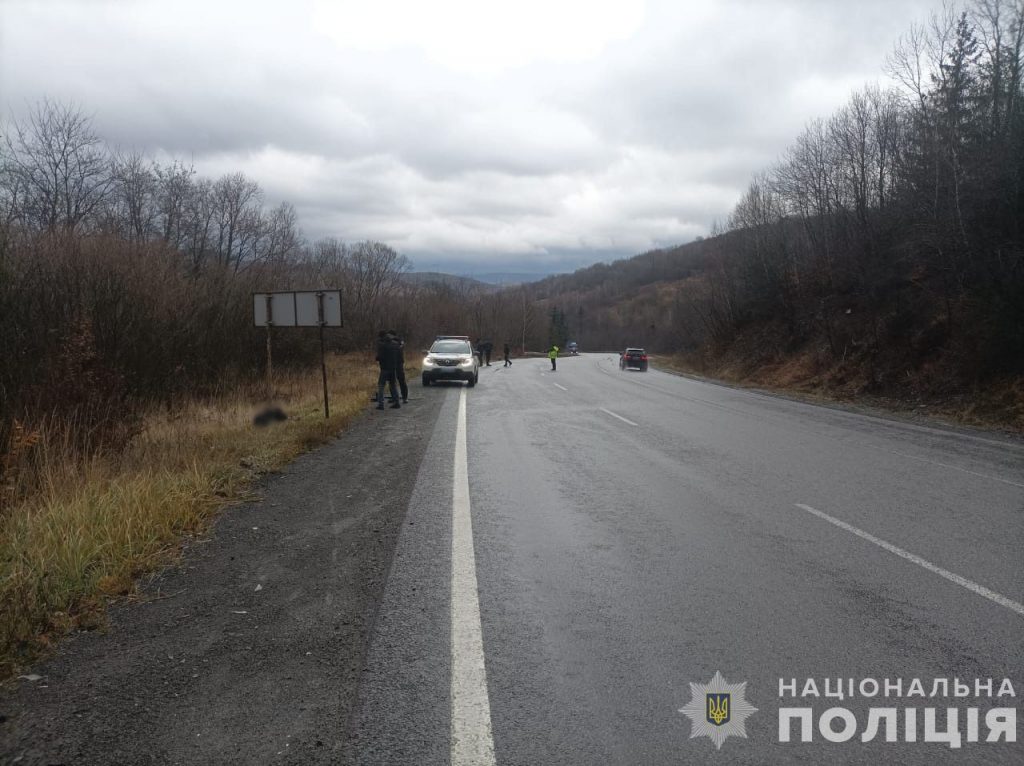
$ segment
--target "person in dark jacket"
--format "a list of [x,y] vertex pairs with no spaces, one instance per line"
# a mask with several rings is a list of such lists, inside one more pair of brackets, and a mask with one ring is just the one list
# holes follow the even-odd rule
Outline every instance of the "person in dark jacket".
[[491,341],[487,340],[481,344],[481,348],[483,352],[485,366],[491,366],[491,356],[493,349],[493,344]]
[[378,380],[377,397],[377,410],[384,410],[383,400],[385,383],[387,383],[393,403],[390,407],[396,409],[401,407],[398,397],[398,393],[396,384],[397,370],[401,353],[401,348],[387,332],[382,330],[378,335],[376,360],[380,369]]
[[512,365],[512,362],[510,358],[510,347],[508,343],[505,343],[503,349],[504,359],[504,363],[503,367],[507,367]]
[[401,395],[402,403],[408,403],[408,385],[406,379],[404,367],[404,340],[395,330],[390,330],[389,334],[398,347],[397,356],[396,378]]

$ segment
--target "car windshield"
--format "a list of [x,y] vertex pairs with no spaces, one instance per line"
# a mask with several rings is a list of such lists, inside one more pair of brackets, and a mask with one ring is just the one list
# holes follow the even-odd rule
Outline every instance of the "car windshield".
[[452,354],[471,354],[469,342],[461,340],[442,340],[434,343],[430,350],[431,353]]

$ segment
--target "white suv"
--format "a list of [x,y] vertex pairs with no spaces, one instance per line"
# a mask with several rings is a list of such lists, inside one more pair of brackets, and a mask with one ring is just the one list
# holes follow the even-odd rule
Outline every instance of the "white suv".
[[422,363],[422,385],[428,386],[439,380],[465,380],[469,387],[474,387],[478,381],[479,371],[479,363],[467,336],[438,336]]

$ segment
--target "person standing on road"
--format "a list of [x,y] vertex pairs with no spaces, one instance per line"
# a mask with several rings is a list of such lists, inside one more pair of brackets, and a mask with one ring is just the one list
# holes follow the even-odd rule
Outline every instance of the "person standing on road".
[[553,344],[548,353],[548,357],[551,362],[551,370],[556,372],[556,362],[559,350],[558,346]]
[[477,357],[479,366],[483,366],[484,363],[483,358],[483,344],[480,338],[478,338],[475,343],[473,348],[473,352]]
[[404,340],[393,329],[388,332],[397,346],[397,359],[396,376],[397,382],[401,395],[402,403],[408,403],[408,387],[405,374],[404,365]]
[[380,368],[377,391],[377,410],[384,410],[384,387],[387,382],[393,403],[390,408],[401,408],[396,383],[396,372],[401,349],[391,336],[386,331],[381,330],[378,335],[376,360]]
[[493,348],[493,343],[489,340],[483,342],[481,347],[483,351],[485,358],[485,366],[491,366],[491,356]]
[[503,367],[508,367],[512,365],[510,357],[510,347],[508,343],[505,343],[503,349],[504,359],[504,363]]

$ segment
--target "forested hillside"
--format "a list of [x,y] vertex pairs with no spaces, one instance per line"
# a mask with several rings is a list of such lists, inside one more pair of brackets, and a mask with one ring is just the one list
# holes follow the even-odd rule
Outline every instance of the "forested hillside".
[[966,12],[938,14],[900,39],[886,67],[901,89],[867,86],[831,117],[811,121],[775,165],[756,175],[720,233],[706,240],[545,280],[534,287],[545,308],[587,347],[610,348],[639,343],[661,353],[683,353],[695,368],[751,379],[832,387],[851,393],[948,396],[985,388],[1017,385],[1024,370],[1024,244],[1020,225],[1024,211],[1024,97],[1022,90],[1022,8],[1006,2],[976,2]]

